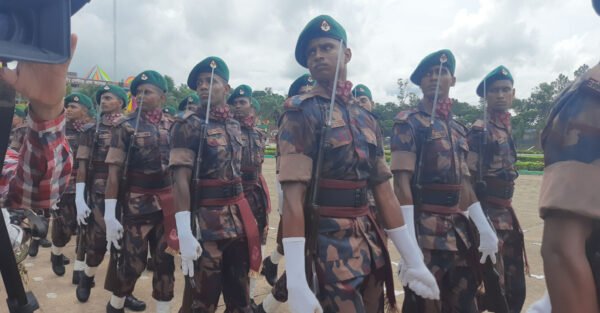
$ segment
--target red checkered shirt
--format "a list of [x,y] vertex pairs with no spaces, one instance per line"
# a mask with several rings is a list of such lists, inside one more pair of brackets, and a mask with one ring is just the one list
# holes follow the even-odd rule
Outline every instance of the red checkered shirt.
[[54,120],[48,121],[39,121],[28,118],[29,129],[20,152],[8,148],[0,181],[0,206],[8,208],[50,208],[56,203],[67,185],[73,165],[73,161],[69,147],[64,131],[65,125],[64,113]]

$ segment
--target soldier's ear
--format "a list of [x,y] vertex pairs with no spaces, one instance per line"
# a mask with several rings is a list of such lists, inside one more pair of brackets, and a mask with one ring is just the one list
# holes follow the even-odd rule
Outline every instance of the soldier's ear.
[[512,90],[512,97],[514,98],[516,94],[516,90],[514,87]]
[[345,48],[344,54],[345,60],[345,64],[349,63],[352,57],[352,52],[350,48]]
[[226,94],[229,94],[231,90],[231,86],[227,83],[225,83],[225,88]]
[[456,82],[456,77],[454,76],[452,76],[452,82],[450,86],[453,87],[455,86]]

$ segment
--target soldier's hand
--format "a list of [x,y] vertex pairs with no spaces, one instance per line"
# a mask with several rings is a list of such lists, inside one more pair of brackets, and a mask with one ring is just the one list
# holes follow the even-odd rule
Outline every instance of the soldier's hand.
[[497,263],[496,262],[496,254],[498,251],[498,239],[494,230],[491,225],[489,221],[483,212],[483,210],[479,202],[476,202],[469,206],[468,211],[469,216],[475,225],[480,235],[480,244],[478,249],[482,254],[480,261],[483,264],[489,256],[493,264]]
[[122,249],[118,241],[123,238],[123,227],[120,222],[116,218],[116,207],[117,199],[105,199],[105,210],[104,219],[106,226],[106,230],[107,250],[110,251],[112,245],[118,250]]
[[286,257],[286,262],[285,266],[287,274],[288,302],[288,306],[293,313],[312,313],[317,312],[322,313],[323,311],[317,299],[310,289],[306,280],[305,263],[305,237],[287,237],[282,240]]
[[440,298],[440,293],[439,288],[435,279],[433,275],[425,265],[422,261],[422,266],[418,266],[413,268],[409,267],[406,269],[406,273],[404,275],[406,283],[410,289],[414,291],[418,295],[426,299],[437,300]]
[[84,190],[85,192],[85,183],[76,183],[76,194],[75,201],[77,213],[77,221],[79,225],[88,225],[86,220],[91,213],[90,209],[85,201]]
[[189,211],[182,211],[175,214],[180,251],[182,262],[182,271],[185,276],[194,277],[194,262],[199,258],[203,251],[201,245],[193,234],[191,228],[191,215]]

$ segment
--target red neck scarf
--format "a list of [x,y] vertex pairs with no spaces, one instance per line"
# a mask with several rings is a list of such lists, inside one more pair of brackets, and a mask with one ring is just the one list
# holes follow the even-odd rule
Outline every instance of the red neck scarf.
[[510,131],[511,129],[511,116],[509,112],[507,111],[493,111],[491,114],[491,118],[495,121],[499,122],[500,123]]
[[438,100],[437,106],[436,109],[436,115],[437,115],[445,120],[447,120],[451,112],[452,107],[453,103],[451,99],[449,98],[445,98],[447,99],[442,99]]
[[72,122],[73,128],[78,132],[83,132],[84,128],[84,126],[88,123],[84,120],[77,120]]
[[158,125],[161,121],[163,112],[160,108],[149,111],[143,111],[142,114],[144,119],[150,123],[154,125]]
[[353,86],[353,83],[349,81],[343,81],[339,80],[337,85],[336,92],[336,97],[340,98],[344,103],[349,103],[349,102],[352,97],[351,91]]
[[102,115],[103,122],[107,123],[108,124],[114,124],[115,121],[123,115],[120,113],[107,113]]
[[210,114],[210,118],[220,121],[224,121],[233,117],[233,114],[230,109],[228,105],[223,106],[211,107]]

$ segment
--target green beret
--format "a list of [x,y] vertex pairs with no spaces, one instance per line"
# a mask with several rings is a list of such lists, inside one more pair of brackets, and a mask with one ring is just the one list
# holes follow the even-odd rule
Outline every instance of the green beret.
[[146,70],[135,77],[130,86],[131,94],[135,96],[137,93],[137,89],[140,85],[145,84],[150,84],[155,86],[162,90],[163,92],[167,92],[167,83],[163,75],[155,71],[151,70]]
[[320,15],[309,22],[301,33],[298,39],[295,50],[295,58],[300,65],[307,68],[307,59],[306,52],[310,43],[314,39],[324,37],[339,40],[343,40],[344,44],[347,45],[347,37],[346,32],[342,26],[334,19],[327,15]]
[[76,92],[74,92],[65,97],[64,102],[65,106],[69,104],[70,103],[75,103],[79,104],[83,106],[88,110],[88,114],[93,117],[96,114],[94,105],[93,104],[92,99],[84,94]]
[[195,93],[193,94],[191,94],[179,102],[178,110],[181,111],[185,111],[187,107],[188,104],[200,104],[200,100],[199,96]]
[[502,65],[500,65],[484,77],[485,78],[481,81],[476,90],[477,95],[484,98],[484,81],[486,85],[486,88],[496,81],[501,80],[508,80],[512,83],[514,83],[513,77],[508,69]]
[[291,97],[299,94],[302,87],[306,86],[310,86],[311,87],[315,85],[315,82],[313,78],[308,74],[304,74],[295,80],[291,85],[288,91],[287,97]]
[[213,65],[215,67],[214,74],[217,75],[227,82],[229,81],[229,70],[225,62],[220,58],[215,56],[211,56],[206,58],[200,62],[193,68],[188,77],[187,84],[192,90],[196,90],[197,84],[198,75],[202,73],[211,73]]
[[256,112],[259,112],[261,107],[260,103],[256,100],[257,99],[253,97],[251,100],[251,104],[253,108],[254,108]]
[[242,97],[247,97],[251,99],[252,97],[252,90],[250,86],[242,84],[234,89],[232,93],[227,100],[228,104],[232,105],[235,99]]
[[177,114],[177,110],[174,106],[168,105],[163,108],[163,112],[166,113],[171,114],[169,115],[175,116]]
[[597,14],[600,15],[600,0],[593,0],[593,6]]
[[410,79],[415,85],[420,85],[421,80],[427,71],[432,67],[440,64],[440,59],[445,55],[447,59],[445,66],[450,72],[454,76],[456,61],[454,56],[451,51],[447,49],[443,49],[432,53],[425,57],[419,64],[410,77]]
[[127,106],[128,102],[128,96],[125,90],[122,88],[118,86],[114,85],[105,85],[98,90],[95,95],[96,102],[99,106],[101,99],[101,97],[103,94],[108,92],[113,94],[123,102],[122,107],[123,108]]
[[24,118],[27,116],[27,106],[21,105],[16,105],[15,108],[14,114],[19,117]]
[[362,84],[358,84],[352,91],[353,96],[356,98],[361,97],[359,96],[364,96],[368,97],[371,101],[373,101],[372,96],[370,89],[366,86]]

